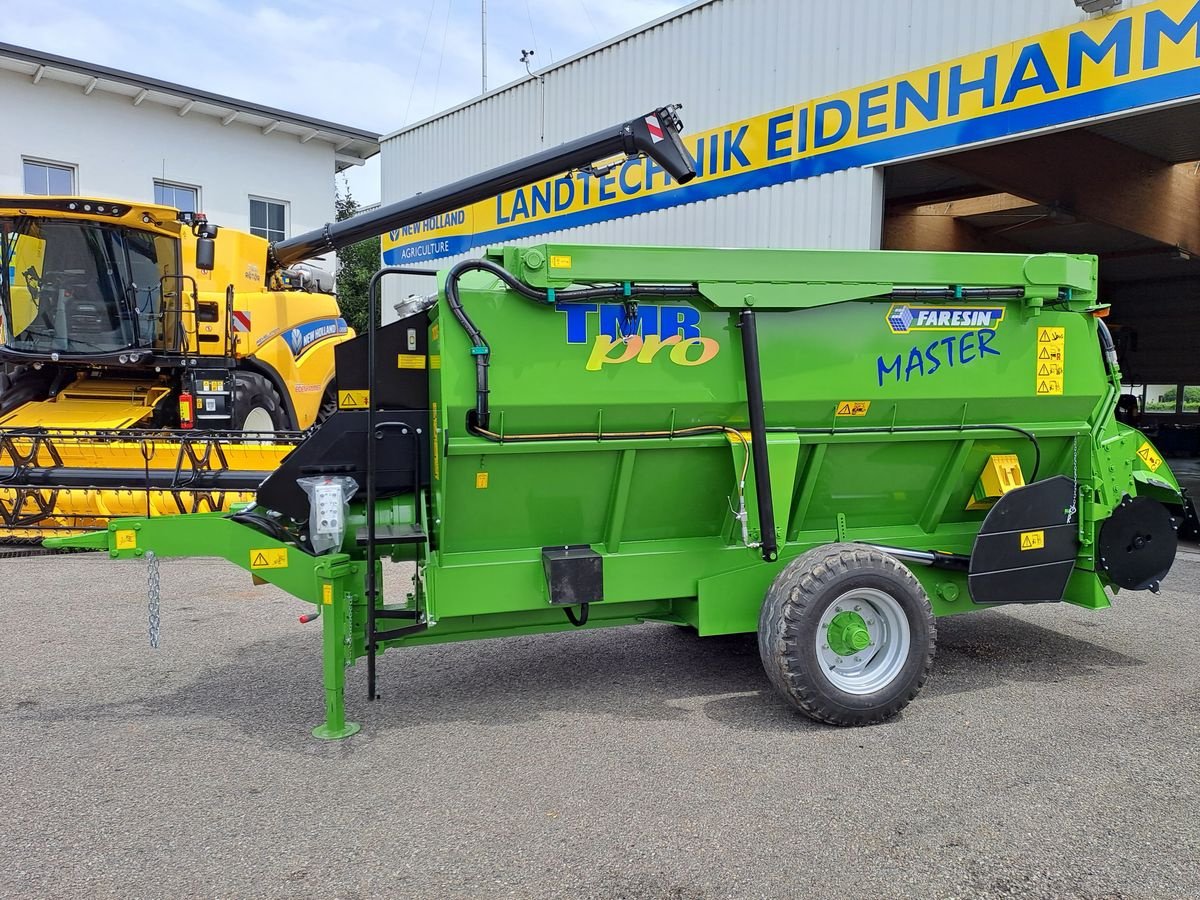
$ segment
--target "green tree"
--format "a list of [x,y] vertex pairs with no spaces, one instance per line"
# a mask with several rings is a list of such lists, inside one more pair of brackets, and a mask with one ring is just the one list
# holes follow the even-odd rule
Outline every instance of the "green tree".
[[[368,322],[368,286],[370,278],[380,267],[381,252],[380,237],[376,236],[339,250],[337,254],[336,280],[338,301],[343,316],[350,326],[360,333],[366,329]],[[347,182],[343,176],[340,188],[336,194],[336,217],[339,222],[356,214],[362,209],[352,195]]]
[[[1151,401],[1147,403],[1147,411],[1175,411],[1179,388],[1173,387],[1161,393],[1157,401]],[[1200,403],[1200,386],[1185,386],[1184,393],[1184,407],[1185,411]]]

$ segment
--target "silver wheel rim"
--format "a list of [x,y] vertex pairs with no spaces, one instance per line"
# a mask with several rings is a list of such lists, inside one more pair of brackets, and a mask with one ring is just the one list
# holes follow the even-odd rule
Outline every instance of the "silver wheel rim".
[[[911,640],[911,632],[907,617],[899,602],[891,595],[881,590],[870,588],[856,588],[841,595],[828,605],[822,614],[817,630],[815,647],[821,674],[837,689],[849,694],[862,695],[878,692],[895,680],[907,661]],[[835,617],[844,612],[855,613],[862,617],[871,642],[859,652],[840,654],[829,643],[829,628]]]
[[262,407],[254,407],[247,415],[242,426],[242,430],[246,432],[260,432],[273,433],[275,430],[274,422],[269,411]]

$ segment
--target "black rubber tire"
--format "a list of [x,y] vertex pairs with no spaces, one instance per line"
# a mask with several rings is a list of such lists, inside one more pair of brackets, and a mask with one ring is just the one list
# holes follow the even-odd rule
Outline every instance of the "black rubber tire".
[[332,383],[323,395],[314,424],[319,425],[328,420],[338,409],[337,396]]
[[270,416],[275,431],[291,430],[291,425],[288,420],[288,416],[278,393],[266,377],[254,372],[239,371],[234,374],[232,428],[236,431],[244,430],[245,421],[252,411],[258,408],[264,409]]
[[[936,647],[936,627],[929,600],[917,579],[895,557],[861,545],[841,543],[814,548],[788,564],[771,584],[761,610],[758,631],[759,652],[769,679],[780,694],[804,714],[817,721],[840,726],[876,725],[896,715],[919,693],[931,669]],[[911,634],[907,658],[893,681],[874,693],[859,695],[841,691],[822,674],[816,644],[817,629],[824,611],[846,592],[858,588],[875,588],[894,597],[906,616]]]

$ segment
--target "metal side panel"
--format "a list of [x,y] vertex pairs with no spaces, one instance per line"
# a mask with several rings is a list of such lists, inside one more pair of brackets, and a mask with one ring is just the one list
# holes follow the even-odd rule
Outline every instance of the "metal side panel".
[[0,418],[0,429],[31,428],[117,430],[131,427],[150,416],[157,405],[170,395],[170,390],[164,386],[135,382],[89,379],[72,385],[51,399],[26,403]]
[[1069,521],[1067,511],[1071,507],[1075,489],[1074,482],[1067,476],[1055,476],[1005,493],[990,510],[977,537],[970,559],[968,585],[973,602],[980,604],[1056,602],[1062,599],[1079,550],[1078,523]]

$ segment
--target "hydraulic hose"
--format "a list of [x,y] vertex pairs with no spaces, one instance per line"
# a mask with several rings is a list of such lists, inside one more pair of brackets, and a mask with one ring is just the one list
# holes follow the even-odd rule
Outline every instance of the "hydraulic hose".
[[1003,430],[1018,433],[1030,442],[1034,451],[1034,465],[1029,482],[1036,481],[1040,469],[1041,457],[1040,445],[1037,436],[1032,432],[1017,426],[999,423],[974,423],[956,425],[874,426],[834,428],[778,427],[766,427],[767,433],[822,434],[881,434],[927,432],[949,432],[991,430]]
[[484,259],[470,259],[455,265],[447,274],[445,285],[446,301],[452,313],[472,342],[471,352],[476,361],[476,405],[469,418],[468,429],[474,433],[484,433],[490,428],[490,416],[488,370],[490,363],[491,349],[484,336],[471,319],[463,307],[459,293],[459,282],[464,274],[471,271],[485,271],[495,276],[514,292],[534,302],[545,305],[566,302],[579,302],[602,299],[629,300],[640,297],[671,298],[695,297],[697,290],[696,285],[616,285],[555,291],[534,288],[522,282],[501,266]]

